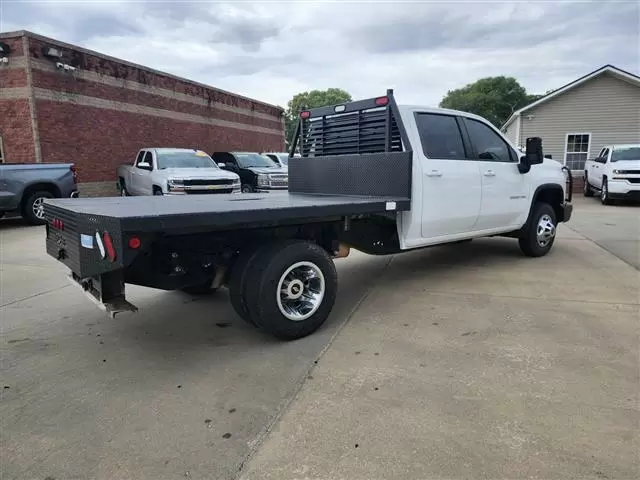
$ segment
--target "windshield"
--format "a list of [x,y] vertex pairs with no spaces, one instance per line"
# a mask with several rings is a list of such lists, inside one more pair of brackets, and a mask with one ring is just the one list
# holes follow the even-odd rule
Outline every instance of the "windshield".
[[611,156],[611,162],[622,161],[636,160],[640,160],[640,146],[634,146],[632,147],[619,147],[614,149]]
[[243,153],[241,154],[235,154],[239,165],[243,168],[258,167],[276,167],[278,166],[274,161],[267,157],[259,154],[249,153]]
[[157,151],[157,159],[158,169],[177,168],[218,168],[214,161],[206,153],[199,151]]

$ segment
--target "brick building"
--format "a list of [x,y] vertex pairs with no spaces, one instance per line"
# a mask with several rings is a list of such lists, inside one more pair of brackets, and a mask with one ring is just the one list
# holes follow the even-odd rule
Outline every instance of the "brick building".
[[0,34],[0,162],[24,163],[53,162],[74,162],[78,168],[80,188],[83,195],[114,194],[116,165],[132,161],[137,151],[146,146],[163,146],[200,148],[208,152],[218,150],[279,151],[284,148],[284,112],[278,107],[230,93],[25,31]]

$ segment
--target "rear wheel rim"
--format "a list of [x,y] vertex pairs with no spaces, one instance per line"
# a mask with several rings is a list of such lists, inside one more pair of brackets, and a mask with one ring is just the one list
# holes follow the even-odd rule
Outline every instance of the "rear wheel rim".
[[556,232],[556,228],[554,223],[552,219],[549,214],[545,214],[540,217],[537,227],[536,235],[538,244],[540,247],[544,247],[548,246],[555,236]]
[[304,261],[291,265],[281,276],[277,287],[276,296],[278,307],[282,315],[288,319],[297,322],[306,320],[318,311],[325,295],[326,285],[324,276],[320,268],[312,262]]
[[40,220],[44,219],[44,197],[37,197],[34,201],[32,206],[32,210],[36,218],[40,219]]

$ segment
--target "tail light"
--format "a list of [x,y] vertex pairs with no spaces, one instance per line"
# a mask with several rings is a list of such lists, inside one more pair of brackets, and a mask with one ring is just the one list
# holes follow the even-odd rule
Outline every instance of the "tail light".
[[71,170],[74,184],[77,184],[77,179],[78,181],[77,174],[77,170],[75,166],[76,165],[71,165],[70,170]]
[[308,119],[310,116],[310,111],[302,111],[300,114],[300,118],[304,119]]
[[375,104],[379,106],[384,106],[388,104],[389,102],[389,98],[386,96],[382,97],[380,97],[375,99]]
[[56,229],[59,230],[64,230],[64,223],[62,220],[58,219],[53,219],[51,222],[51,226]]
[[141,246],[141,241],[139,237],[131,237],[130,239],[129,237],[128,244],[129,248],[134,249],[139,249]]
[[108,232],[104,232],[103,237],[104,244],[109,261],[114,262],[116,259],[116,253],[111,236]]

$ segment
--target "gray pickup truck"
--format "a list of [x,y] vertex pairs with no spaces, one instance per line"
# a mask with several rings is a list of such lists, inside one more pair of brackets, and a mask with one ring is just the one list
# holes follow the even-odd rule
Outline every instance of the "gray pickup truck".
[[56,164],[41,163],[37,164],[0,164],[0,218],[6,213],[18,213],[28,222],[33,225],[38,225],[46,223],[43,207],[45,198],[73,198],[78,196],[77,173],[74,164]]

